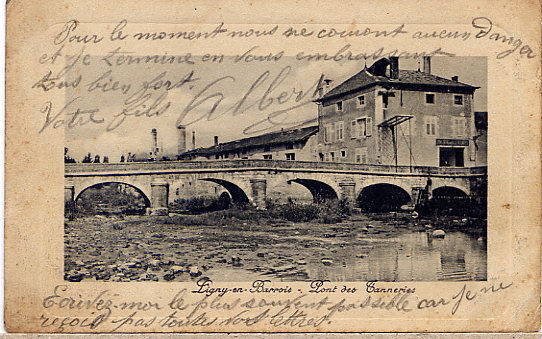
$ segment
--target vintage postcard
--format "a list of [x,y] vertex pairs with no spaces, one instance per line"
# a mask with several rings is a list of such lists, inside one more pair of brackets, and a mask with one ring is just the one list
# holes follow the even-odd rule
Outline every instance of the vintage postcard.
[[334,1],[251,1],[30,1],[12,0],[7,4],[5,320],[8,331],[57,333],[122,332],[497,332],[535,331],[540,328],[540,247],[541,241],[540,124],[540,4],[536,1]]

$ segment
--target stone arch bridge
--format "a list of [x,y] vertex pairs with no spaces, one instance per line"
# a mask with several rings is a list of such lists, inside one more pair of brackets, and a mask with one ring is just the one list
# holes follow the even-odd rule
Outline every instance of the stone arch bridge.
[[345,199],[354,203],[364,191],[373,187],[390,187],[403,192],[404,196],[413,201],[421,189],[429,188],[429,192],[436,192],[440,189],[450,190],[463,193],[468,196],[485,196],[485,182],[487,182],[487,167],[454,168],[446,167],[395,166],[342,163],[244,159],[240,160],[143,162],[84,164],[65,164],[65,201],[75,201],[85,189],[99,184],[114,182],[130,185],[142,193],[152,214],[167,214],[171,186],[181,180],[200,180],[212,182],[223,186],[231,194],[233,202],[248,202],[261,209],[265,208],[267,188],[285,182],[304,186],[312,193],[315,203],[332,199]]

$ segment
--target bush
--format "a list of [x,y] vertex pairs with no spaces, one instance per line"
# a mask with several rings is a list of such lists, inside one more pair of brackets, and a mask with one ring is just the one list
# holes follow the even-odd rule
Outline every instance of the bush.
[[[277,220],[281,220],[295,222],[309,222],[314,221],[328,224],[341,222],[350,212],[349,206],[344,202],[338,201],[330,202],[323,204],[297,204],[293,203],[285,204],[278,204],[270,200],[266,202],[267,209],[263,211],[257,210],[253,207],[249,205],[239,206],[234,205],[230,209],[199,214],[197,215],[172,215],[165,220],[165,224],[172,224],[188,226],[208,226],[212,225],[225,226],[237,226],[242,227],[245,223],[250,225],[259,224],[267,224]],[[202,206],[203,199],[199,200],[194,200],[188,203],[192,206]]]
[[333,201],[323,204],[294,204],[278,205],[272,202],[267,203],[268,212],[270,217],[295,222],[307,222],[317,220],[323,223],[334,223],[341,222],[346,216],[350,214],[350,209],[346,201]]
[[205,196],[198,197],[194,197],[186,199],[181,198],[174,201],[174,203],[170,204],[170,210],[175,211],[180,211],[191,214],[196,214],[223,210],[228,209],[231,205],[231,199],[228,193],[223,192],[219,197]]

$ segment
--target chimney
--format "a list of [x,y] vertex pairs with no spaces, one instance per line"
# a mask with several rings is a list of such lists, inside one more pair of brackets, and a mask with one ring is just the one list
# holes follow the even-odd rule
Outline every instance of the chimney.
[[218,146],[219,144],[219,140],[218,136],[214,136],[214,146]]
[[187,148],[186,147],[186,127],[182,125],[180,125],[177,127],[178,131],[178,151],[177,149],[178,154],[182,154],[182,153],[186,152]]
[[429,74],[431,74],[431,60],[429,56],[424,56],[423,59],[423,72]]
[[157,133],[157,131],[154,127],[151,131],[152,144],[151,149],[151,155],[154,157],[156,157],[158,152]]
[[192,149],[196,149],[196,140],[195,131],[192,131]]
[[452,76],[451,79],[452,81],[457,82],[458,82],[458,78],[460,78],[456,75],[457,76]]
[[390,79],[398,79],[399,77],[399,58],[397,57],[391,57],[389,58],[390,62]]
[[325,95],[327,93],[331,90],[331,85],[333,81],[330,79],[324,79],[323,82],[324,80],[325,85],[323,89],[323,95]]

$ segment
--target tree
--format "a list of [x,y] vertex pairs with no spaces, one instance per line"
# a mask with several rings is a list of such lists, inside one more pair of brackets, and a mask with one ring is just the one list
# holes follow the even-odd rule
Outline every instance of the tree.
[[65,146],[64,153],[64,159],[65,163],[76,163],[75,159],[71,158],[68,153],[69,153],[69,149],[66,147]]
[[91,163],[92,161],[91,153],[88,153],[84,158],[82,161],[82,163]]

